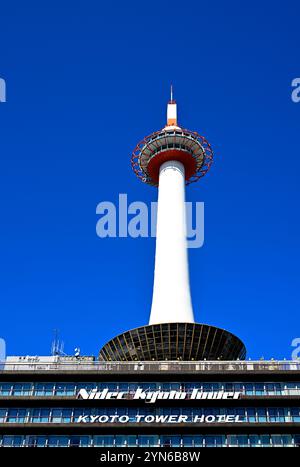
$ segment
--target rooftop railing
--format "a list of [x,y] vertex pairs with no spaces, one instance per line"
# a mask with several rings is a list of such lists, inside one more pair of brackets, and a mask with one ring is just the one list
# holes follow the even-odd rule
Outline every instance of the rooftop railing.
[[4,363],[0,364],[0,373],[13,372],[78,372],[91,372],[132,373],[138,373],[185,372],[255,372],[282,371],[300,371],[300,361],[295,360],[291,361],[282,360],[282,361],[273,360],[267,361],[210,361],[186,362],[182,361],[154,362],[112,362],[86,361],[81,358],[68,361],[59,357],[52,357],[56,359],[49,361],[44,360],[40,361],[38,357],[28,358],[20,357],[20,360],[7,361]]

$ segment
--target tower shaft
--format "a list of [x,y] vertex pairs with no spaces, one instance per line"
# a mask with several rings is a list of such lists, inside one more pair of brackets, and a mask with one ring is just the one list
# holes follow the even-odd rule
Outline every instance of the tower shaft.
[[158,203],[157,214],[156,248],[153,297],[149,324],[176,322],[193,323],[194,319],[191,298],[189,280],[186,229],[185,186],[185,170],[183,164],[178,161],[167,161],[161,165],[159,173]]

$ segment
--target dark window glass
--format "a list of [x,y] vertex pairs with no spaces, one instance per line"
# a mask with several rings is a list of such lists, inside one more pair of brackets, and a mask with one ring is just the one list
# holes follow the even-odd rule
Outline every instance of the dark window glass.
[[152,435],[140,435],[142,436],[138,436],[138,445],[142,447],[147,447],[158,446],[158,436]]
[[2,383],[0,386],[0,395],[5,396],[10,395],[11,391],[12,385],[11,383]]

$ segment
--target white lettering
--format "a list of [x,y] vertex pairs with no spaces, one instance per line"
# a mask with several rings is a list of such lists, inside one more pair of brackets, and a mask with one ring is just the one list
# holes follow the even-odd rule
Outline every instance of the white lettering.
[[[212,400],[217,399],[239,399],[241,394],[240,392],[226,391],[210,391],[212,392],[200,391],[197,389],[193,389],[190,395],[186,392],[173,390],[169,391],[146,391],[141,388],[137,388],[133,396],[133,400],[143,400],[147,403],[153,404],[158,400],[182,400],[186,399],[197,400],[203,400],[208,399]],[[88,399],[98,399],[102,400],[109,399],[122,399],[129,398],[129,393],[121,391],[110,391],[106,388],[101,391],[97,391],[97,389],[93,389],[89,391],[81,388],[77,395],[77,398]]]

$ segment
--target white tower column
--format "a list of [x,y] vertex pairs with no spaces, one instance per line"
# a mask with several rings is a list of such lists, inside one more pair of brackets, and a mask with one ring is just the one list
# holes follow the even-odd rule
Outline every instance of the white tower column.
[[185,172],[183,164],[177,161],[168,161],[161,165],[159,176],[156,245],[154,282],[152,306],[149,324],[173,322],[194,322],[190,291],[189,280],[187,247],[186,232],[185,187]]

